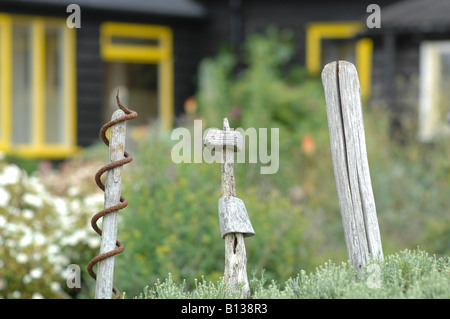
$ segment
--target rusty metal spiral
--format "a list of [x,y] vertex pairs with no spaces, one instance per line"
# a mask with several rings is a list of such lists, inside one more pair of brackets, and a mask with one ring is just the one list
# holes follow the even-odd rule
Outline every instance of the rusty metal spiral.
[[[139,115],[134,111],[122,105],[117,92],[116,99],[118,106],[125,114],[124,116],[110,121],[103,125],[100,131],[100,137],[104,144],[109,147],[109,141],[106,136],[106,131],[115,124],[136,118]],[[103,192],[105,191],[105,186],[101,180],[101,176],[106,172],[120,166],[130,163],[133,159],[131,155],[128,152],[124,151],[124,158],[118,161],[112,162],[104,166],[97,171],[95,178],[96,183]],[[128,201],[122,196],[120,196],[120,203],[104,209],[93,216],[91,220],[91,225],[95,232],[102,236],[102,230],[98,227],[97,222],[99,219],[106,215],[123,209],[128,205]],[[97,276],[93,270],[93,266],[103,260],[121,253],[124,249],[124,245],[117,239],[116,244],[117,248],[108,252],[99,255],[90,260],[87,267],[88,272],[93,279],[96,280]],[[114,297],[113,299],[119,299],[120,293],[117,288],[113,287]]]

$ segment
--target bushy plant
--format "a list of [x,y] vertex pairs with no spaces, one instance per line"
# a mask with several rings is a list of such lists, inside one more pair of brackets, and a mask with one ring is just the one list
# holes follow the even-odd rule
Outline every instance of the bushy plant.
[[89,226],[88,216],[92,211],[100,208],[103,203],[103,196],[98,194],[90,194],[82,192],[72,184],[71,188],[63,196],[52,193],[38,173],[30,175],[16,165],[8,162],[2,155],[0,162],[0,297],[7,298],[65,298],[78,294],[81,289],[69,290],[66,286],[66,268],[73,263],[78,264],[82,269],[88,255],[93,255],[98,248],[99,238],[88,230]]
[[[414,299],[448,299],[450,295],[450,258],[431,256],[424,251],[418,249],[413,251],[404,250],[386,257],[384,261],[373,261],[367,265],[358,273],[349,262],[339,264],[329,261],[310,272],[302,270],[294,277],[289,278],[280,285],[274,279],[268,283],[262,270],[259,276],[254,271],[249,282],[251,290],[250,298],[255,299],[360,299],[375,298],[390,299],[394,298],[399,299],[409,298]],[[222,278],[215,283],[202,280],[202,287],[197,286],[191,291],[187,290],[185,283],[179,284],[175,283],[170,275],[164,282],[157,281],[152,287],[146,286],[143,293],[139,294],[136,298],[207,298],[215,299],[224,298],[235,298],[240,296],[230,294]]]
[[236,299],[241,297],[239,292],[228,289],[222,277],[218,279],[215,283],[211,281],[207,281],[203,276],[200,282],[195,278],[192,292],[186,289],[186,279],[180,284],[175,283],[170,273],[168,276],[162,283],[159,278],[153,287],[145,286],[143,292],[134,298],[137,299]]
[[393,253],[401,247],[407,247],[411,248],[419,246],[428,251],[444,256],[450,255],[450,217],[448,211],[450,204],[450,178],[449,171],[450,145],[447,138],[436,141],[432,144],[424,144],[412,139],[403,145],[389,139],[388,131],[389,113],[374,106],[364,110],[368,156],[374,193],[382,238],[386,253]]

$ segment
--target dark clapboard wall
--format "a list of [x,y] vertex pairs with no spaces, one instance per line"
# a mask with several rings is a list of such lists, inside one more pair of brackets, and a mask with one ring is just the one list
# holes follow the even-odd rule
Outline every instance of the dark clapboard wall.
[[99,30],[100,20],[82,19],[82,28],[78,29],[76,38],[77,44],[76,64],[77,76],[77,136],[78,144],[82,146],[87,146],[99,140],[99,131],[102,124],[102,112],[104,93],[104,64],[100,56],[99,37]]

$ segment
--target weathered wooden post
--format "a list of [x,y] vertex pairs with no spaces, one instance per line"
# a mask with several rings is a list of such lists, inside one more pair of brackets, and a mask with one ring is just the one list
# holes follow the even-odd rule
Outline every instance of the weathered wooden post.
[[358,270],[366,264],[370,258],[376,258],[383,259],[382,247],[368,163],[362,112],[361,107],[360,86],[356,69],[354,65],[344,60],[327,64],[323,69],[322,78],[325,94],[327,116],[334,171],[342,219],[348,256],[354,267]]
[[236,291],[240,286],[242,298],[248,298],[250,295],[246,268],[247,262],[244,237],[253,236],[255,233],[249,218],[243,201],[236,197],[236,192],[234,172],[234,153],[242,150],[243,140],[242,135],[238,132],[230,130],[228,120],[226,117],[223,122],[223,131],[213,129],[209,130],[204,141],[205,146],[216,151],[222,151],[222,160],[221,167],[222,171],[221,184],[221,197],[218,203],[220,229],[222,238],[225,240],[225,260],[224,281],[231,290]]
[[[96,280],[95,299],[111,299],[113,291],[115,300],[120,297],[119,291],[113,286],[114,266],[114,256],[123,251],[124,247],[121,242],[117,240],[118,218],[118,211],[126,207],[128,203],[126,199],[121,195],[121,186],[123,165],[132,161],[132,157],[125,150],[126,128],[126,121],[137,117],[137,113],[127,108],[121,104],[117,94],[116,98],[120,109],[113,113],[111,121],[102,126],[100,133],[101,140],[109,147],[109,163],[98,171],[95,176],[96,183],[104,192],[104,209],[93,216],[91,220],[91,224],[94,230],[101,236],[100,253],[88,263],[87,271]],[[101,177],[106,171],[107,173],[105,184],[101,181]],[[98,228],[97,221],[102,218],[102,229]],[[98,263],[97,275],[93,272],[93,266]],[[109,139],[107,139],[105,133],[109,127]]]
[[[98,266],[95,293],[95,299],[110,299],[113,287],[114,267],[114,255],[99,262]],[[102,226],[102,235],[100,249],[100,255],[114,250],[116,246],[118,223],[118,210],[104,216]],[[104,199],[105,197],[104,207],[107,208],[118,204],[121,196],[121,184],[123,167],[119,166],[107,172],[105,184],[105,190]],[[126,121],[116,124],[110,128],[110,139],[109,151],[110,163],[122,160],[125,147]],[[112,121],[125,115],[122,110],[116,110],[112,116]]]

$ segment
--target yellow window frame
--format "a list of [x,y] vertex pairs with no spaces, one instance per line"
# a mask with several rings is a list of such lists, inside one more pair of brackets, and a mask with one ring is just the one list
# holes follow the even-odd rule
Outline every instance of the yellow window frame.
[[[0,74],[1,78],[0,87],[0,111],[1,117],[0,150],[6,153],[23,157],[59,159],[74,155],[79,149],[76,138],[76,126],[77,122],[76,101],[75,30],[65,27],[63,29],[63,52],[64,60],[62,74],[63,74],[65,107],[64,112],[64,130],[65,142],[61,144],[55,144],[45,143],[45,61],[45,26],[49,24],[66,25],[66,19],[0,13]],[[30,24],[31,29],[32,73],[32,140],[30,144],[12,145],[12,101],[13,83],[12,78],[13,74],[12,65],[12,25],[14,21],[24,21]]]
[[[159,68],[158,92],[159,98],[158,112],[161,122],[163,128],[170,129],[173,125],[174,108],[173,103],[173,56],[172,52],[173,42],[172,30],[169,27],[156,25],[112,22],[105,22],[101,25],[100,32],[101,55],[104,61],[110,62],[121,61],[135,63],[141,63],[158,64]],[[157,44],[147,44],[143,45],[129,44],[117,44],[112,41],[113,37],[121,37],[141,39],[157,40]]]
[[[348,22],[317,22],[309,23],[306,28],[306,67],[309,74],[316,75],[320,74],[321,62],[321,43],[322,39],[344,38],[351,38],[365,29],[365,25],[361,22],[357,21],[350,21]],[[362,38],[356,41],[355,53],[356,61],[356,67],[358,71],[361,89],[361,97],[365,99],[369,98],[371,94],[372,61],[373,43],[370,38]]]

